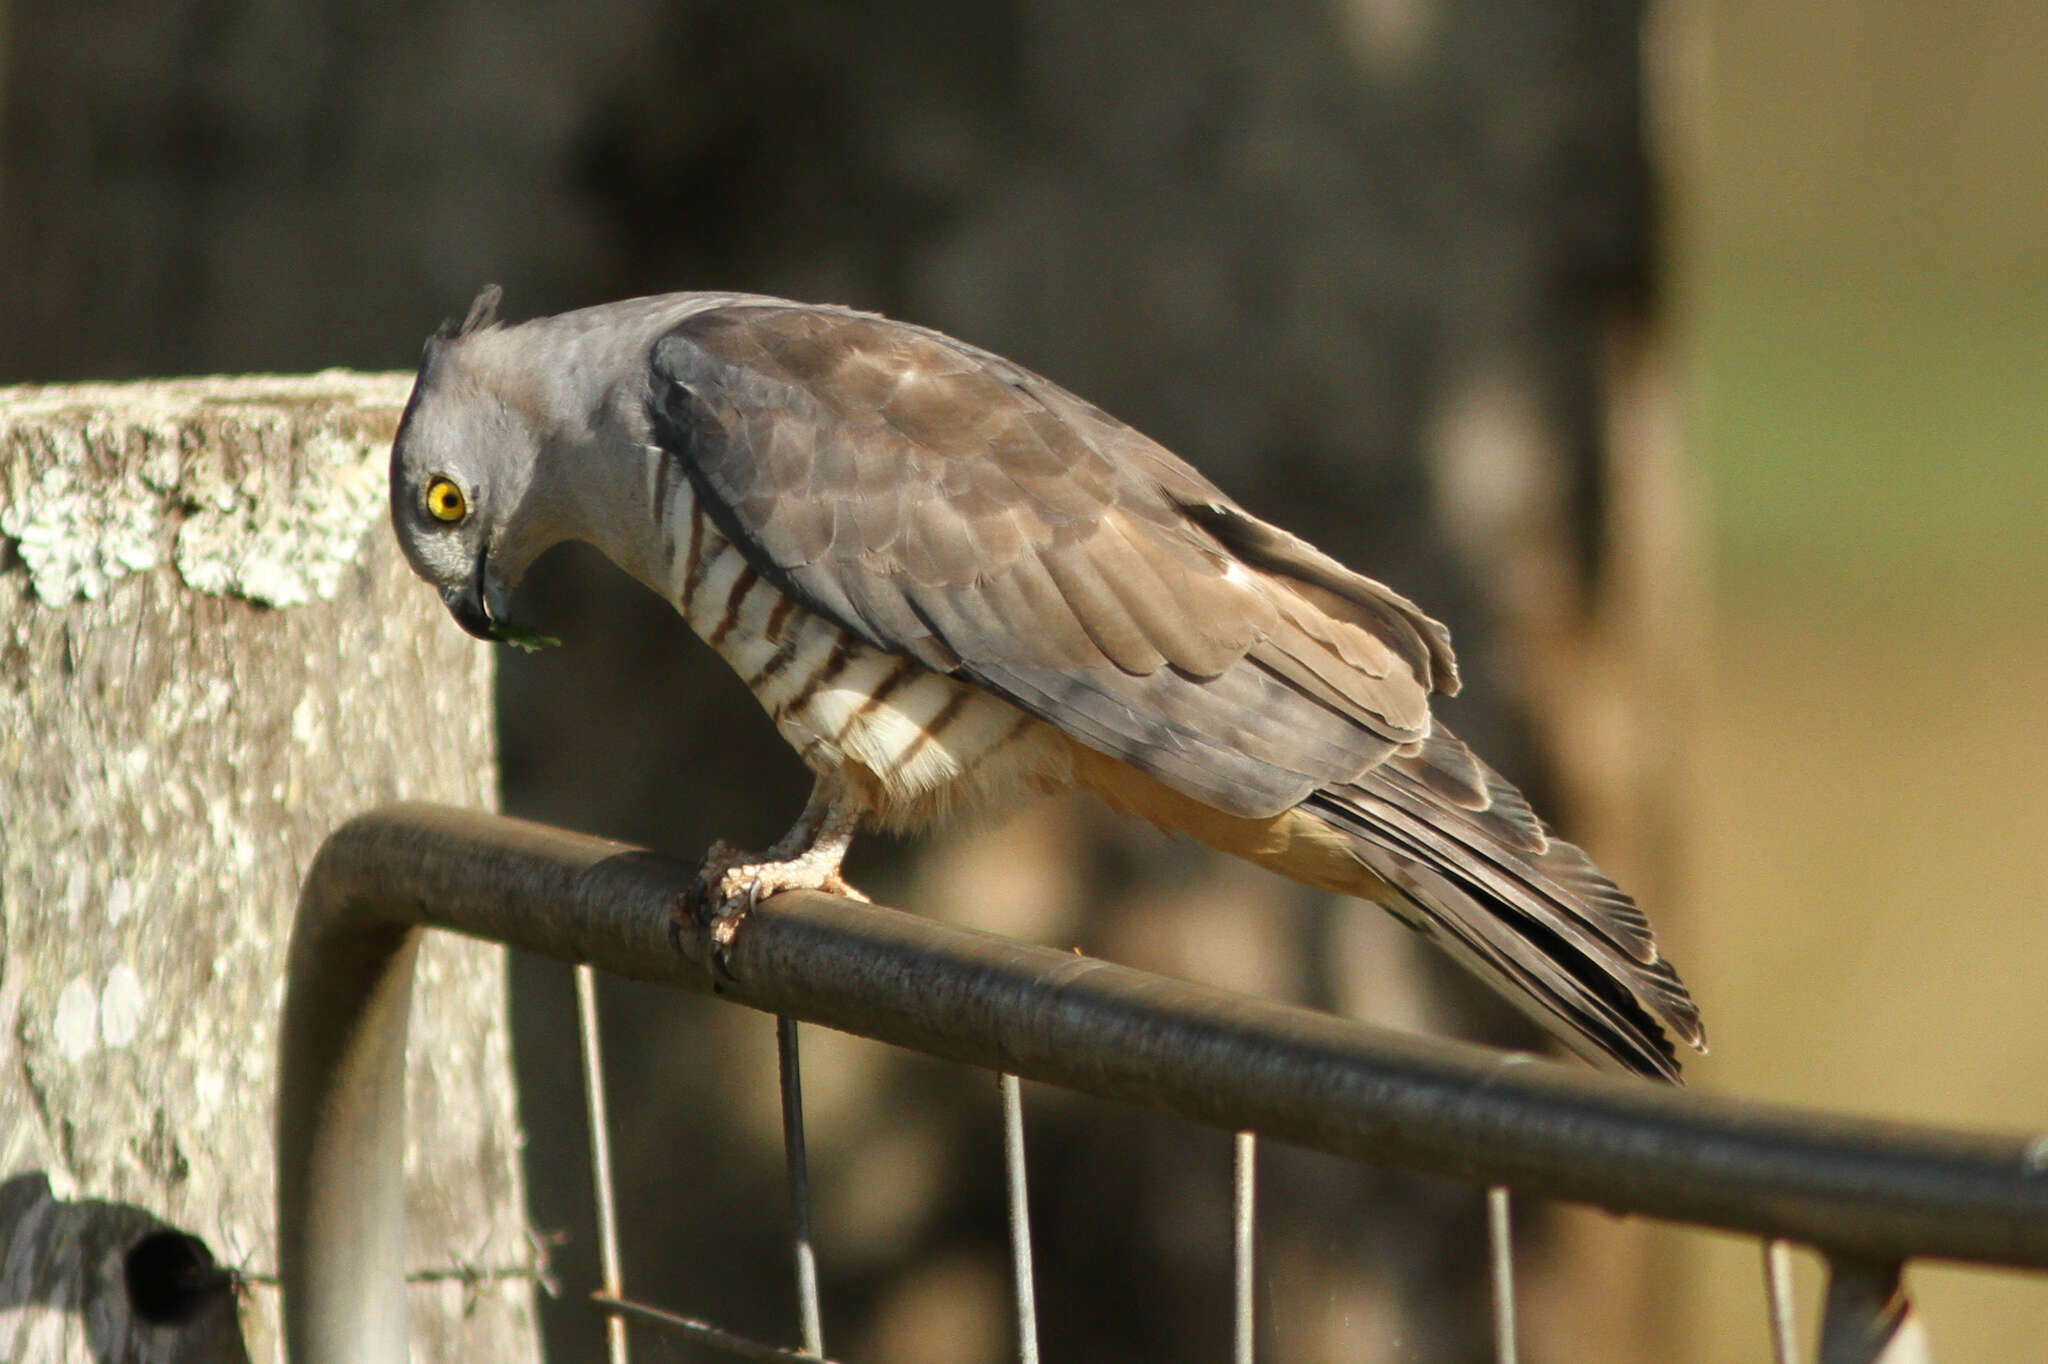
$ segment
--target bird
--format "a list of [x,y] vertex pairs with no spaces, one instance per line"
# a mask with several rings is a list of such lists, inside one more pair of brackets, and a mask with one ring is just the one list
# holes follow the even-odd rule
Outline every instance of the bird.
[[756,900],[795,887],[861,898],[840,870],[850,841],[862,829],[919,830],[947,817],[1069,789],[1310,886],[1380,903],[1597,1066],[1680,1083],[1676,1042],[1706,1050],[1699,1011],[1636,904],[1432,714],[1432,700],[1460,687],[1449,631],[1407,598],[1255,515],[1162,445],[1030,369],[934,330],[862,311],[741,293],[672,292],[508,324],[492,285],[429,337],[393,444],[390,492],[394,531],[407,560],[472,636],[531,647],[545,637],[509,618],[511,594],[539,554],[563,540],[585,541],[665,599],[739,675],[814,777],[811,795],[791,831],[761,854],[714,843],[699,871],[714,937],[728,946]]

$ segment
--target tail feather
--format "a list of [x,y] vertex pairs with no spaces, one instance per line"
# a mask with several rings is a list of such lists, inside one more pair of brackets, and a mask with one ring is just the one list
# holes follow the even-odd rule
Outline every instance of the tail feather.
[[1418,927],[1479,976],[1502,986],[1506,997],[1587,1059],[1658,1079],[1680,1082],[1680,1071],[1673,1043],[1636,1000],[1610,976],[1574,971],[1571,959],[1546,932],[1482,912],[1475,915],[1444,915],[1436,907],[1471,901],[1472,890],[1425,864],[1396,862],[1382,867],[1379,873],[1423,913]]
[[1697,1009],[1673,968],[1660,957],[1640,909],[1575,846],[1550,834],[1516,790],[1440,726],[1423,744],[1348,783],[1316,792],[1303,807],[1356,838],[1358,859],[1408,901],[1409,919],[1591,1059],[1675,1083],[1681,1075],[1672,1036],[1703,1051],[1706,1044]]
[[[1359,787],[1395,804],[1474,851],[1492,850],[1502,870],[1543,894],[1551,894],[1558,905],[1645,966],[1658,959],[1648,920],[1630,897],[1605,876],[1577,846],[1556,838],[1535,814],[1521,792],[1477,758],[1460,740],[1439,725],[1414,753],[1399,755],[1363,776]],[[1441,797],[1451,780],[1457,781],[1461,793],[1447,805]]]

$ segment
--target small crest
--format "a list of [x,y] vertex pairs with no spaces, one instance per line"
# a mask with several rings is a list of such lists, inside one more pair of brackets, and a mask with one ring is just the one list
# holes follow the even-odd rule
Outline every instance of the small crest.
[[477,295],[461,322],[446,321],[434,334],[434,339],[443,341],[455,339],[500,325],[497,314],[503,293],[502,287],[494,282],[484,286]]

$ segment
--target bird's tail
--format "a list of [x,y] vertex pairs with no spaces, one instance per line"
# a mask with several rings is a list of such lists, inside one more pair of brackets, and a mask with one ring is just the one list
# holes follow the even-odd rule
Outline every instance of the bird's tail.
[[1300,807],[1351,837],[1353,855],[1401,897],[1388,907],[1503,991],[1506,996],[1587,1059],[1655,1078],[1681,1080],[1673,1037],[1704,1052],[1705,1038],[1697,1008],[1672,966],[1661,958],[1642,911],[1574,845],[1552,835],[1517,791],[1440,725],[1413,753],[1394,755],[1353,782],[1318,790]]

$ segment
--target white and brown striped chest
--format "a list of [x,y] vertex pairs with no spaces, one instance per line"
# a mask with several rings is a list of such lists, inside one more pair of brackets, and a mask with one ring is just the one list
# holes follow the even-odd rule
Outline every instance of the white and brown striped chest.
[[757,572],[696,501],[686,477],[659,479],[654,503],[662,532],[661,568],[648,579],[740,676],[785,737],[815,772],[842,771],[875,796],[875,822],[891,828],[919,828],[946,814],[1064,788],[1072,783],[1070,744],[1062,734],[986,691],[875,647],[789,598]]

